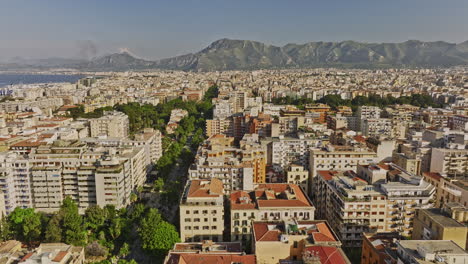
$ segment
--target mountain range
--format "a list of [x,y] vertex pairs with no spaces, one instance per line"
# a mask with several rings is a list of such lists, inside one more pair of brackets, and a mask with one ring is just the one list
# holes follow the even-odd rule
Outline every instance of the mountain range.
[[459,65],[468,65],[468,41],[458,44],[440,41],[434,42],[425,42],[414,40],[398,43],[362,43],[353,41],[333,42],[311,42],[304,44],[288,44],[281,47],[265,44],[260,42],[245,40],[220,39],[198,52],[160,60],[154,61],[137,58],[126,52],[112,54],[89,60],[52,59],[38,60],[31,62],[18,61],[0,65],[0,69],[20,67],[60,68],[70,68],[91,71],[112,71],[156,69],[195,71],[240,70],[293,68],[334,67],[378,68],[387,67],[447,67]]

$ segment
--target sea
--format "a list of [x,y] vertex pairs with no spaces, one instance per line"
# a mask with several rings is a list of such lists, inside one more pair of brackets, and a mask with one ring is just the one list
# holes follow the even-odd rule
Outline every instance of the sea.
[[45,74],[18,74],[0,73],[0,88],[10,85],[21,84],[49,83],[59,83],[63,82],[70,83],[75,83],[80,79],[86,77],[83,75],[78,75],[72,74],[68,75],[64,74],[55,74],[51,75]]

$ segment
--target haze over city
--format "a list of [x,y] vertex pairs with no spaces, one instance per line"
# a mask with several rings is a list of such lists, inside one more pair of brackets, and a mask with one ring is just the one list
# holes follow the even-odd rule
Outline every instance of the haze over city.
[[28,58],[69,57],[87,59],[97,56],[126,50],[138,57],[149,59],[161,59],[198,51],[217,39],[223,38],[253,40],[275,45],[283,45],[289,43],[303,43],[311,41],[336,41],[353,40],[361,42],[401,42],[412,39],[424,41],[443,41],[458,43],[468,40],[468,17],[466,13],[468,2],[463,0],[443,1],[431,0],[397,1],[373,1],[369,0],[347,1],[192,1],[136,1],[112,0],[96,1],[86,0],[78,1],[3,1],[0,11],[0,32],[2,39],[0,46],[0,60],[7,60],[17,56]]

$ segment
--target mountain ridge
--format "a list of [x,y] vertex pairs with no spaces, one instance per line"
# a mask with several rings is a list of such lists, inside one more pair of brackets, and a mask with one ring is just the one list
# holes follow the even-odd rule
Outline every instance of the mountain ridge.
[[84,70],[92,70],[96,71],[109,70],[121,71],[126,70],[160,69],[173,70],[196,71],[241,70],[264,69],[331,67],[447,67],[461,65],[468,65],[468,41],[457,44],[443,41],[426,42],[417,40],[410,40],[399,43],[368,43],[349,40],[337,42],[328,42],[320,41],[301,44],[289,43],[283,46],[277,46],[255,41],[223,38],[213,42],[209,45],[197,52],[153,61],[134,57],[129,52],[121,52],[99,57],[86,62],[72,63],[60,66]]

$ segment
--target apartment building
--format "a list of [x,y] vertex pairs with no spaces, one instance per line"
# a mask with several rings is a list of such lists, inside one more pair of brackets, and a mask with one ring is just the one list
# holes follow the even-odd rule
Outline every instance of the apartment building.
[[240,147],[236,147],[234,143],[234,138],[221,135],[216,135],[211,137],[206,141],[202,145],[198,150],[196,157],[188,172],[190,179],[208,179],[217,178],[222,180],[224,186],[224,190],[228,193],[233,190],[253,190],[253,183],[260,183],[265,182],[266,168],[266,148],[258,143],[258,136],[247,135],[241,140]]
[[253,222],[253,249],[258,264],[281,263],[321,263],[350,264],[350,262],[341,248],[341,244],[339,239],[330,227],[327,222],[322,220],[312,221],[294,221],[257,221]]
[[468,129],[468,116],[466,115],[454,115],[450,117],[449,116],[448,125],[449,127],[454,130],[462,130],[467,131]]
[[397,233],[393,232],[374,232],[372,233],[363,233],[363,238],[361,254],[361,264],[397,264],[396,241],[401,239],[401,235]]
[[393,137],[393,133],[394,125],[392,120],[387,118],[379,118],[375,119],[371,118],[366,118],[368,119],[363,119],[361,123],[361,130],[363,135],[367,137],[384,138],[391,138]]
[[224,119],[211,119],[206,120],[206,135],[209,137],[220,134],[220,135],[233,136],[234,136],[234,123],[232,119],[231,118],[228,118]]
[[318,171],[318,175],[317,179],[314,183],[314,187],[312,191],[316,193],[317,218],[327,220],[340,239],[345,247],[361,247],[361,236],[362,232],[378,231],[382,231],[386,230],[387,222],[387,203],[385,195],[379,192],[377,188],[369,184],[352,171]]
[[[433,206],[435,195],[435,187],[418,176],[409,173],[402,170],[395,165],[386,165],[361,167],[358,174],[351,171],[319,171],[318,176],[314,182],[312,192],[316,193],[314,202],[317,206],[317,218],[327,219],[345,245],[353,247],[361,247],[361,232],[398,232],[406,237],[411,235],[415,211],[422,208],[429,208]],[[386,178],[382,176],[386,171]],[[370,174],[371,169],[373,174]],[[367,178],[367,181],[362,178]]]
[[272,221],[297,219],[298,220],[313,220],[315,208],[307,196],[300,187],[294,184],[261,184],[255,187],[253,191],[238,191],[232,192],[230,196],[231,224],[231,241],[243,241],[250,240],[251,236],[252,220]]
[[186,186],[179,206],[180,214],[180,234],[182,242],[199,242],[205,240],[211,240],[214,242],[222,241],[224,228],[224,209],[223,184],[221,180],[214,178],[210,180],[189,180]]
[[152,128],[146,128],[140,132],[135,134],[133,140],[126,139],[122,141],[122,146],[136,146],[145,147],[146,154],[149,158],[152,163],[156,163],[162,155],[162,136],[160,131]]
[[425,209],[433,207],[435,203],[436,193],[436,188],[428,182],[424,180],[424,178],[405,171],[394,164],[390,164],[387,176],[388,180],[386,184],[381,184],[380,188],[383,194],[387,197],[388,203],[387,207],[390,215],[387,230],[393,232],[398,232],[402,235],[407,236],[411,236],[413,227],[413,222],[415,215],[417,209]]
[[440,206],[442,206],[446,204],[455,202],[460,204],[466,207],[468,206],[468,176],[461,176],[459,177],[441,177],[437,194],[437,201]]
[[32,205],[38,210],[46,212],[53,212],[59,209],[64,197],[69,196],[76,201],[81,212],[92,205],[98,205],[102,207],[109,205],[113,205],[120,209],[130,203],[130,195],[138,186],[142,186],[146,179],[147,160],[145,156],[144,148],[122,148],[88,148],[86,144],[79,141],[57,141],[50,145],[42,146],[34,150],[29,156]]
[[295,184],[301,187],[302,189],[306,194],[309,193],[309,171],[305,169],[304,168],[303,166],[294,164],[291,164],[288,168],[286,172],[286,177],[287,183],[291,184]]
[[326,122],[327,120],[327,128],[330,129],[334,130],[346,128],[350,128],[348,126],[348,116],[344,116],[341,114],[336,113],[338,114],[334,115],[327,115]]
[[10,213],[17,207],[24,208],[28,208],[32,207],[32,197],[30,184],[30,175],[29,177],[30,168],[28,160],[17,154],[12,152],[0,152],[0,189],[2,192],[1,198],[3,199],[6,214]]
[[313,113],[317,114],[317,118],[314,119],[314,123],[326,123],[327,115],[329,111],[330,113],[331,107],[325,104],[319,104],[321,103],[317,104],[309,104],[304,106],[305,111],[309,113]]
[[283,171],[287,169],[290,164],[297,164],[302,166],[305,168],[309,168],[309,157],[310,149],[318,146],[323,142],[319,139],[309,138],[304,137],[304,135],[299,135],[296,137],[286,137],[282,136],[275,138],[267,138],[261,142],[267,142],[268,150],[268,163],[277,169]]
[[129,132],[129,123],[128,116],[121,112],[115,111],[104,111],[104,116],[100,117],[101,118],[90,119],[90,125],[91,137],[95,137],[102,136],[123,138],[127,137]]
[[410,153],[409,155],[406,155],[402,153],[394,153],[392,158],[392,162],[407,171],[414,174],[420,175],[421,173],[422,160],[419,155],[418,155],[414,153]]
[[242,250],[242,244],[239,242],[215,242],[208,240],[201,242],[179,243],[175,244],[173,249],[169,251],[168,256],[164,259],[164,264],[218,264],[221,260],[224,263],[256,264],[256,259],[255,255],[246,255]]
[[416,212],[416,216],[414,220],[414,226],[412,235],[412,239],[417,240],[451,240],[462,248],[467,249],[467,241],[468,227],[461,223],[451,218],[450,215],[440,208],[432,208],[430,209],[421,209]]
[[462,264],[468,262],[468,253],[462,248],[452,241],[444,240],[401,240],[396,242],[398,263],[408,264],[419,263],[447,263]]
[[359,106],[357,110],[356,114],[358,121],[358,131],[362,131],[364,120],[369,119],[379,119],[381,115],[382,110],[378,107],[374,106]]
[[356,170],[358,164],[368,164],[376,162],[377,156],[376,152],[372,151],[366,147],[358,146],[349,146],[327,145],[326,147],[318,149],[310,149],[310,154],[309,171],[312,178],[316,176],[318,170]]
[[443,175],[456,176],[464,176],[468,175],[468,149],[446,148],[433,148],[432,151],[430,171],[439,173]]

